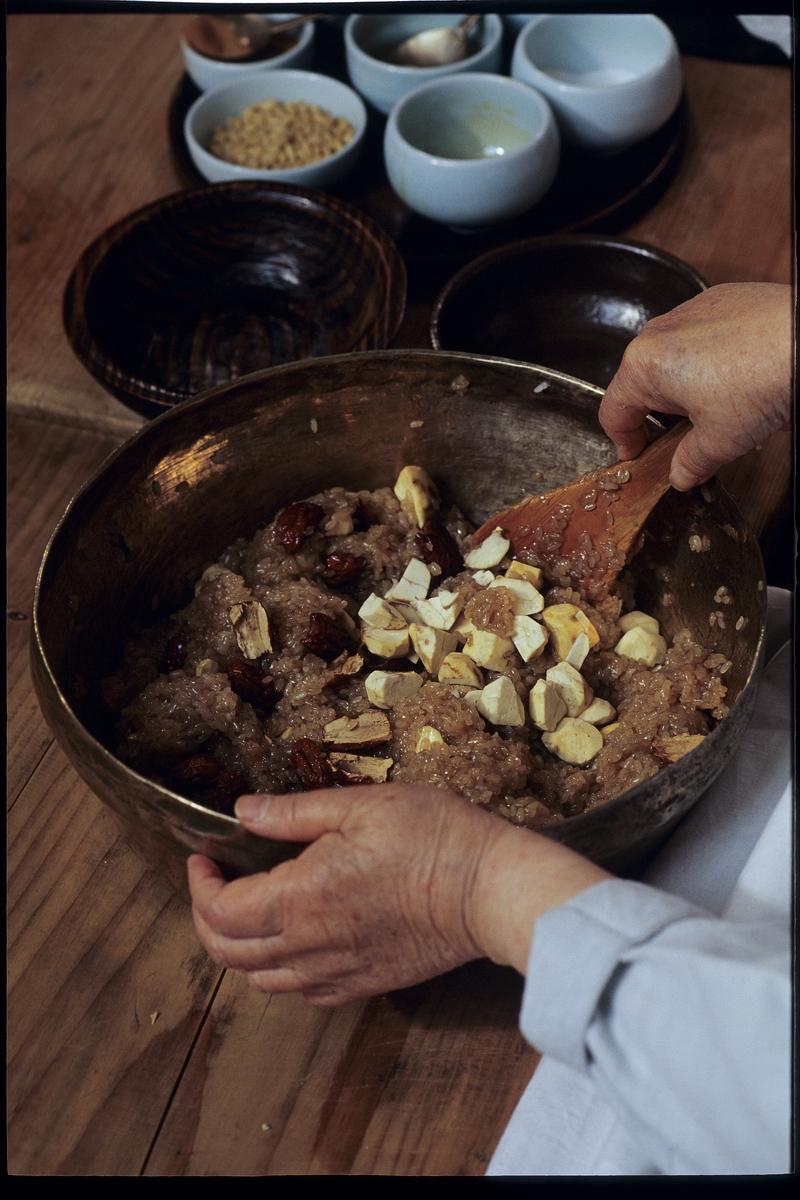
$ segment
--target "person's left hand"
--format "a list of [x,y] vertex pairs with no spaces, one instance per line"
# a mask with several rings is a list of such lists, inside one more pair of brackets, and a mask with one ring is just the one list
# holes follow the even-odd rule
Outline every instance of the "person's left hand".
[[225,883],[215,863],[200,855],[191,856],[188,866],[195,924],[202,943],[218,964],[245,970],[254,989],[275,992],[300,992],[316,1004],[334,1005],[418,983],[483,955],[524,973],[537,917],[610,875],[590,861],[546,837],[518,827],[454,795],[433,788],[385,784],[284,795],[239,797],[235,811],[246,828],[260,837],[311,842],[298,857],[265,872]]
[[270,871],[225,883],[216,866],[207,858],[193,855],[188,862],[195,923],[201,940],[216,963],[245,970],[255,989],[274,992],[299,991],[315,1003],[331,1005],[417,983],[483,954],[469,932],[465,915],[471,890],[484,854],[505,823],[458,798],[435,789],[387,786],[355,787],[280,796],[241,798],[236,813],[253,833],[278,839],[311,841],[298,858],[286,861]]

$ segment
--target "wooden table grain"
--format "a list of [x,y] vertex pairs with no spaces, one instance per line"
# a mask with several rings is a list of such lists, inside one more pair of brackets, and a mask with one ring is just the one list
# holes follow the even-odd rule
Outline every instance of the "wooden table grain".
[[[131,14],[11,16],[8,26],[8,271],[9,529],[8,533],[9,1171],[21,1175],[481,1175],[538,1058],[516,1030],[522,982],[514,973],[480,961],[420,987],[335,1010],[317,1009],[298,997],[254,994],[238,974],[220,970],[205,956],[194,935],[189,910],[132,854],[109,814],[74,773],[41,717],[27,670],[32,586],[46,541],[71,496],[116,446],[143,423],[92,381],[71,353],[61,327],[61,294],[75,260],[87,243],[130,210],[177,189],[166,138],[165,113],[181,67],[176,37],[181,16]],[[791,268],[790,71],[689,58],[685,62],[691,125],[687,153],[677,177],[658,205],[625,233],[685,258],[712,282],[752,279],[789,282]],[[779,435],[724,474],[759,535],[785,496],[790,467],[789,435]],[[410,307],[395,345],[426,346],[429,303],[418,298]]]

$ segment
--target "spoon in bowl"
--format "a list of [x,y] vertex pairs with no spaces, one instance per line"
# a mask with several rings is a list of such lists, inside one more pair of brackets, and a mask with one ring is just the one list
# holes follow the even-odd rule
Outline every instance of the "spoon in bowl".
[[457,25],[450,27],[438,27],[424,30],[408,38],[391,48],[386,55],[386,60],[396,65],[427,67],[444,65],[463,60],[468,55],[467,36],[479,19],[481,14],[474,14],[464,17]]
[[253,60],[263,55],[276,34],[294,29],[320,19],[322,14],[299,16],[273,23],[256,14],[237,14],[226,18],[205,14],[193,17],[186,25],[183,32],[186,42],[197,52],[213,59],[230,62]]
[[[574,482],[527,499],[485,522],[474,536],[481,542],[499,528],[517,555],[532,550],[542,566],[568,560],[567,572],[575,579],[581,578],[589,594],[596,598],[605,595],[638,546],[637,541],[648,516],[669,487],[669,471],[674,450],[691,427],[687,420],[683,420],[656,438],[637,458],[592,471]],[[618,498],[610,503],[604,501],[604,492]],[[590,563],[591,555],[597,555],[597,562]]]

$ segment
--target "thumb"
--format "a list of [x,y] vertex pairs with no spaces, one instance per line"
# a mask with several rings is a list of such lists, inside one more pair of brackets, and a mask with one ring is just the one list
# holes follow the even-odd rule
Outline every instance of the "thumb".
[[235,805],[236,816],[247,829],[258,836],[291,841],[313,841],[325,834],[339,829],[363,788],[355,787],[344,789],[337,788],[282,795],[254,795],[240,796]]
[[647,436],[645,426],[645,418],[651,407],[647,401],[637,397],[632,403],[628,398],[628,390],[615,379],[609,384],[599,408],[598,417],[603,429],[616,445],[620,459],[625,461],[636,457],[647,444]]
[[725,460],[713,457],[705,452],[700,445],[696,429],[692,428],[679,444],[673,456],[670,473],[670,485],[678,491],[687,491],[707,481]]

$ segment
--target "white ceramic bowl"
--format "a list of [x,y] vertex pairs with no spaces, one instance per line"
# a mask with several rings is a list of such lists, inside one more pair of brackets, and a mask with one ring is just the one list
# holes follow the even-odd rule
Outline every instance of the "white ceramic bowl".
[[536,14],[532,13],[504,13],[502,16],[503,25],[507,32],[515,36],[525,27]]
[[423,83],[452,74],[499,71],[501,61],[503,25],[498,15],[485,14],[470,36],[470,42],[481,47],[476,53],[461,61],[436,67],[417,67],[401,66],[386,62],[376,55],[422,30],[455,25],[462,19],[462,14],[436,13],[420,14],[403,13],[386,16],[352,16],[346,21],[344,38],[348,71],[353,86],[381,112],[388,114],[399,99]]
[[512,59],[512,75],[541,91],[552,104],[563,138],[579,145],[603,152],[620,150],[650,135],[670,117],[681,99],[682,73],[678,49],[671,31],[661,20],[650,14],[548,14],[534,17],[517,37]]
[[507,219],[532,207],[550,187],[558,168],[560,145],[557,125],[546,99],[524,83],[498,75],[473,73],[447,76],[421,85],[401,99],[391,112],[385,131],[384,152],[387,172],[394,191],[418,214],[457,228],[473,228]]
[[[193,162],[205,179],[212,183],[249,179],[270,180],[312,187],[327,187],[342,178],[354,165],[360,152],[367,121],[366,109],[360,97],[348,86],[328,76],[297,70],[275,70],[245,77],[235,83],[205,93],[196,100],[187,113],[184,124],[184,134]],[[307,165],[285,170],[265,170],[234,165],[214,156],[207,149],[213,130],[232,116],[241,115],[249,106],[268,99],[286,102],[299,100],[317,105],[334,115],[347,119],[354,128],[354,138],[336,154]]]
[[[312,65],[315,26],[313,22],[295,31],[299,37],[297,43],[282,54],[257,62],[227,62],[215,60],[197,52],[181,36],[180,43],[186,71],[200,91],[208,91],[236,81],[245,76],[270,70],[287,68],[306,69]],[[268,16],[272,23],[300,15],[296,13],[278,13]]]

